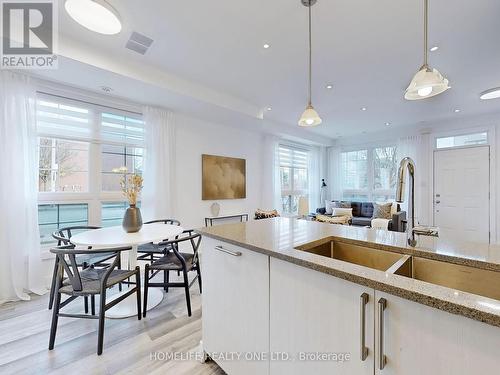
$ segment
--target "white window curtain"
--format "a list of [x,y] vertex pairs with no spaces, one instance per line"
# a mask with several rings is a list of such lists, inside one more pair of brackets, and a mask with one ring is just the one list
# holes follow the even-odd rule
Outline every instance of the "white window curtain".
[[169,218],[175,217],[174,197],[175,159],[175,133],[174,114],[164,109],[146,106],[143,109],[145,132],[144,171],[143,170],[144,185],[142,196],[141,210],[145,221],[150,220]]
[[320,149],[317,147],[312,147],[308,154],[308,184],[309,206],[309,212],[315,212],[316,208],[323,207],[320,202],[321,183],[320,170]]
[[262,181],[262,209],[269,210],[276,209],[281,213],[282,209],[281,198],[280,173],[279,162],[279,138],[273,135],[264,135],[263,149],[262,168],[263,172]]
[[30,300],[29,293],[33,292],[40,295],[47,292],[40,254],[37,202],[37,175],[38,169],[35,112],[35,90],[31,84],[28,77],[3,70],[0,74],[0,175],[5,179],[0,185],[0,200],[1,204],[0,223],[0,303],[18,300]]
[[[341,151],[340,147],[329,147],[327,151],[328,157],[328,181],[330,197],[326,199],[335,200],[341,200],[343,195],[342,172],[342,168]],[[322,202],[322,206],[323,208],[326,202]]]
[[[423,134],[404,137],[400,138],[397,146],[398,164],[404,157],[409,156],[415,163],[415,222],[424,225],[432,225],[432,215],[430,207],[432,199],[431,196],[430,177],[432,172],[431,155],[432,151],[431,147],[429,134]],[[407,210],[408,200],[408,191],[409,183],[406,184],[407,190],[405,193],[405,201],[402,205],[402,209]]]

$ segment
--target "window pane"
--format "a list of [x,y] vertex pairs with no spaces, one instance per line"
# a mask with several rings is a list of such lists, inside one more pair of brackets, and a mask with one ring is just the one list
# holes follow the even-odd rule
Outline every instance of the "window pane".
[[447,137],[437,138],[436,141],[436,146],[439,150],[439,148],[445,148],[466,146],[471,145],[486,144],[488,141],[488,136],[487,132],[481,132],[483,133],[478,133],[463,135]]
[[374,183],[373,190],[381,189],[386,190],[391,190],[396,188],[397,163],[396,156],[396,147],[394,146],[375,148],[373,151],[374,175]]
[[88,225],[88,204],[40,204],[38,207],[38,214],[40,234],[40,243],[43,245],[52,245],[57,243],[52,237],[52,233],[59,228],[70,226]]
[[298,149],[288,146],[279,146],[280,177],[282,201],[282,208],[283,212],[292,214],[297,212],[297,207],[299,196],[308,194],[308,165],[309,151]]
[[357,151],[346,152],[342,153],[342,171],[343,185],[344,189],[355,189],[357,190],[368,189],[368,150],[359,150]]
[[307,182],[308,181],[307,174],[307,169],[302,168],[298,169],[299,168],[294,168],[294,176],[293,180],[294,190],[295,192],[302,191],[306,194],[307,194],[307,187],[308,189]]
[[[125,212],[126,208],[129,206],[127,202],[103,202],[101,207],[102,227],[118,226],[122,224],[122,222]],[[137,206],[139,207],[141,206],[141,202],[137,202]]]
[[300,197],[299,195],[283,195],[282,198],[282,212],[286,214],[296,214],[298,211],[298,201]]
[[[102,145],[102,191],[117,191],[121,190],[120,184],[120,180],[124,175],[127,176],[131,174],[142,174],[143,162],[143,149],[138,147],[110,145]],[[127,173],[118,170],[126,167]]]
[[39,138],[39,191],[44,192],[88,192],[89,143],[85,142],[77,142],[51,138]]
[[347,201],[360,202],[364,202],[368,201],[368,196],[367,194],[355,193],[345,193],[344,192],[342,200],[343,199]]

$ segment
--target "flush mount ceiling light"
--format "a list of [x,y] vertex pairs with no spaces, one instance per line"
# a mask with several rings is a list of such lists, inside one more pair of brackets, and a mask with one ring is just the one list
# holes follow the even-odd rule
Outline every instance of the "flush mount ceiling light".
[[484,100],[488,100],[493,99],[500,98],[500,87],[495,88],[489,89],[480,93],[480,99]]
[[432,97],[441,93],[449,89],[448,80],[442,76],[438,70],[431,68],[428,64],[428,0],[424,0],[424,63],[413,78],[405,92],[405,99],[410,100],[417,100]]
[[438,46],[434,46],[430,48],[430,51],[433,52],[437,51],[439,48]]
[[270,48],[270,44],[265,43],[263,46],[264,49],[266,49]]
[[331,84],[327,84],[326,87],[326,89],[330,89],[329,90],[333,89],[333,85]]
[[66,0],[65,5],[65,9],[72,19],[89,30],[102,34],[111,35],[119,33],[122,28],[122,26],[118,12],[105,0]]
[[311,127],[315,126],[320,125],[322,121],[318,114],[312,105],[311,81],[312,79],[312,43],[311,20],[311,8],[318,0],[301,0],[302,4],[308,8],[309,30],[309,72],[308,78],[309,82],[308,89],[308,103],[305,110],[302,115],[298,122],[298,125],[304,127]]

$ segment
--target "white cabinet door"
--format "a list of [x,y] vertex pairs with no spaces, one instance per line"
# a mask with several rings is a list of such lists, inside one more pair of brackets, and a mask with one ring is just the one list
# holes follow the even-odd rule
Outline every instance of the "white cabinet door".
[[[384,293],[376,291],[376,346],[377,350],[375,363],[377,375],[412,375],[443,374],[457,375],[484,374],[498,374],[500,363],[499,351],[500,345],[500,328],[482,323]],[[386,307],[383,316],[383,332],[382,341],[379,345],[380,331],[378,301],[383,297],[386,301]],[[379,351],[381,347],[386,358],[386,363],[384,368],[380,370]]]
[[[316,375],[327,374],[357,375],[374,374],[374,290],[328,275],[290,263],[270,258],[270,351],[275,356],[270,363],[270,375],[312,374]],[[364,308],[365,346],[368,350],[366,359],[361,360],[361,336],[362,326],[361,313]],[[302,360],[301,353],[324,353],[327,357]],[[351,357],[344,361],[340,360],[340,354],[347,354]],[[291,357],[287,360],[276,355],[281,352]],[[361,297],[366,292],[365,304],[361,303]],[[339,355],[335,362],[335,353]]]
[[[203,347],[206,352],[213,353],[213,358],[228,375],[240,375],[269,374],[269,363],[266,359],[260,360],[256,357],[252,358],[246,357],[263,353],[267,354],[269,350],[269,257],[252,251],[209,238],[205,236],[202,241],[201,258],[201,266],[203,281],[202,310],[203,336]],[[218,355],[225,352],[226,359]]]

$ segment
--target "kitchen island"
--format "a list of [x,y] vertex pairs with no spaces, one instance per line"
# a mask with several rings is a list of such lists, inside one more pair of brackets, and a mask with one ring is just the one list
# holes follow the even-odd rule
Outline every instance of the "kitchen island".
[[[203,348],[229,374],[271,374],[334,373],[345,374],[496,373],[500,364],[500,248],[496,246],[456,243],[444,238],[419,237],[417,247],[408,247],[405,234],[283,218],[264,220],[199,229],[204,236],[202,243],[202,272],[204,279],[203,304]],[[232,353],[232,359],[219,353]]]

